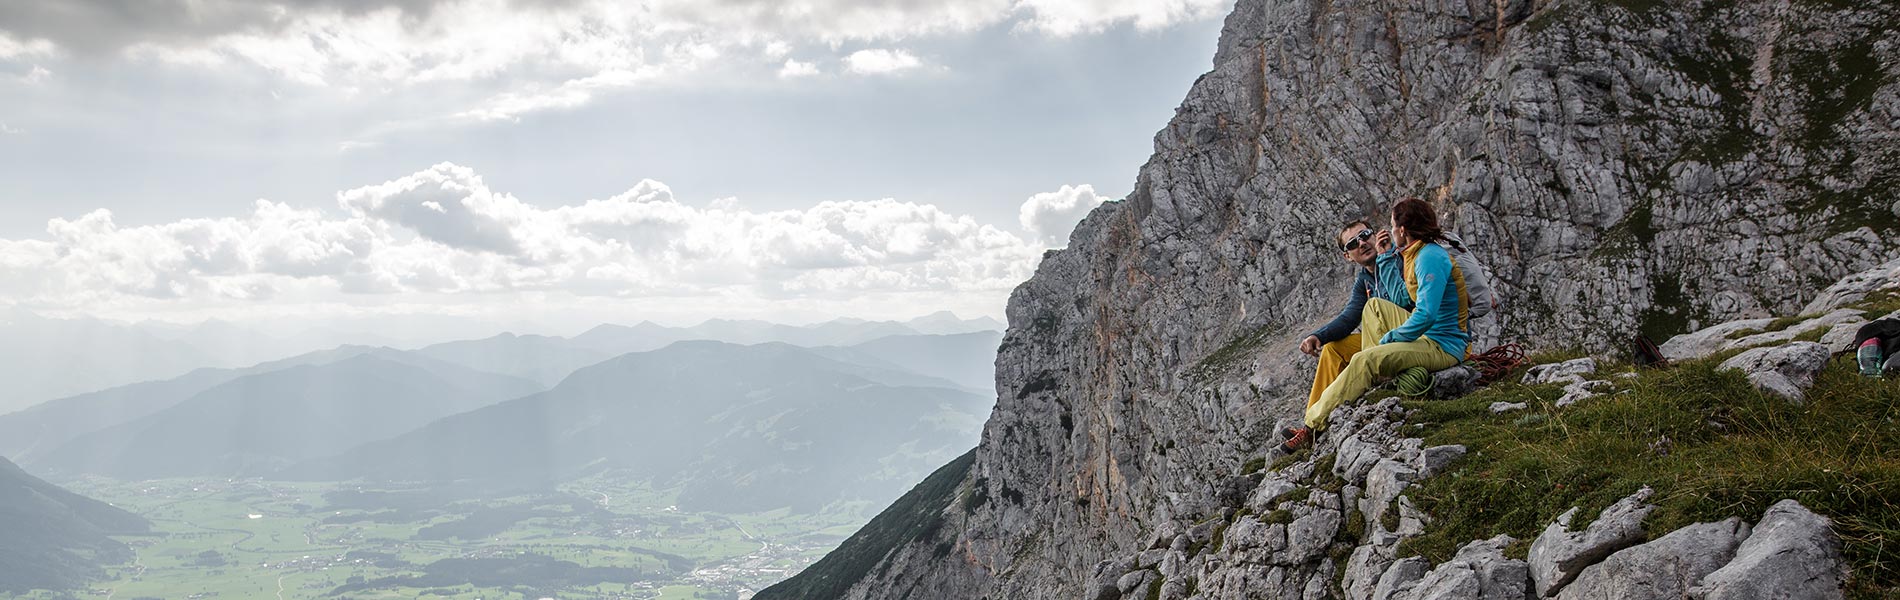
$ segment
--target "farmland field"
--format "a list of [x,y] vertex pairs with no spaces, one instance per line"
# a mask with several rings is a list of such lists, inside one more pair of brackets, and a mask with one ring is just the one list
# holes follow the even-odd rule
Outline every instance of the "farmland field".
[[866,521],[877,508],[867,503],[833,506],[815,514],[796,514],[786,509],[752,514],[693,513],[675,509],[672,493],[597,475],[533,493],[478,493],[465,490],[344,483],[301,483],[239,479],[179,479],[131,482],[92,477],[59,482],[75,492],[112,503],[151,520],[154,534],[117,537],[136,551],[136,561],[108,568],[104,579],[74,593],[37,592],[31,599],[86,597],[126,600],[161,598],[168,600],[279,598],[606,599],[744,598],[819,559]]

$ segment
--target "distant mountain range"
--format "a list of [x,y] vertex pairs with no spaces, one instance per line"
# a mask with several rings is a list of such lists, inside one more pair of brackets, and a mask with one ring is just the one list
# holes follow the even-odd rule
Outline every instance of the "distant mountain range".
[[[793,326],[750,320],[710,320],[692,327],[676,328],[645,322],[630,326],[603,324],[571,338],[503,334],[482,339],[445,343],[419,349],[419,353],[480,369],[532,379],[551,386],[576,369],[622,354],[655,350],[677,342],[703,340],[742,344],[783,343],[805,347],[850,346],[887,338],[956,335],[985,335],[1000,342],[1002,324],[988,318],[962,320],[945,311],[904,323],[842,319],[811,326]],[[968,372],[949,373],[939,370],[919,371],[968,385]],[[993,342],[985,352],[994,351]],[[979,387],[990,387],[986,380]]]
[[39,318],[28,312],[15,310],[5,313],[0,325],[0,376],[7,382],[0,394],[0,413],[14,411],[45,399],[81,393],[134,382],[175,377],[200,367],[218,365],[216,360],[195,349],[141,329],[94,320],[60,320]]
[[33,589],[68,589],[78,587],[102,574],[100,565],[122,563],[132,558],[132,550],[107,535],[149,532],[150,524],[142,518],[102,502],[78,495],[31,476],[6,459],[0,457],[0,594],[14,594]]
[[356,445],[406,432],[436,419],[538,391],[543,387],[528,380],[482,372],[410,353],[378,349],[326,364],[297,366],[239,377],[216,385],[163,410],[76,437],[48,451],[36,454],[30,462],[37,469],[99,474],[128,479],[145,479],[182,476],[238,476],[267,474],[291,463],[341,452]]
[[[397,339],[415,339],[415,332],[384,336],[359,330],[316,328],[292,329],[276,324],[242,325],[216,320],[185,326],[161,323],[122,324],[94,319],[49,319],[18,309],[0,312],[0,379],[9,383],[0,394],[0,416],[56,399],[107,391],[113,388],[192,375],[217,379],[216,373],[198,373],[203,369],[229,369],[271,361],[294,360],[317,349],[351,345],[403,345]],[[946,311],[899,323],[844,319],[803,327],[756,321],[714,320],[690,327],[668,327],[646,322],[630,326],[604,325],[570,338],[508,333],[481,339],[441,343],[420,348],[421,354],[480,370],[529,379],[549,387],[574,370],[624,353],[657,349],[680,340],[712,340],[740,343],[784,342],[805,346],[852,345],[891,335],[940,335],[1002,330],[1003,324],[989,318],[961,319]],[[446,322],[415,326],[421,330],[447,330]],[[7,443],[0,435],[0,446],[19,446]]]
[[994,356],[1002,338],[1001,331],[980,331],[950,335],[899,335],[880,338],[849,346],[820,347],[813,350],[832,358],[860,364],[881,365],[893,370],[900,370],[943,379],[986,396],[994,395]]
[[26,462],[81,435],[134,420],[174,406],[208,389],[245,376],[272,372],[299,366],[325,364],[372,352],[394,353],[398,351],[360,346],[345,346],[239,369],[199,369],[175,378],[131,384],[46,402],[16,412],[0,415],[0,456],[8,456]]
[[[508,485],[541,484],[606,470],[680,489],[683,504],[711,510],[749,510],[791,506],[811,510],[842,499],[887,500],[935,466],[972,446],[993,401],[989,383],[998,332],[887,336],[854,344],[805,348],[779,342],[745,345],[707,341],[675,341],[662,348],[607,356],[606,332],[619,333],[618,345],[646,345],[686,331],[647,325],[595,331],[595,349],[579,347],[577,338],[508,335],[410,350],[347,346],[238,369],[202,369],[168,380],[140,383],[64,398],[0,417],[0,452],[44,473],[142,479],[184,476],[278,476],[309,479],[361,478]],[[853,339],[892,330],[892,324],[842,322],[808,331],[752,322],[719,321],[694,331],[741,337],[797,336],[808,342]]]
[[749,346],[699,341],[677,343],[656,351],[627,354],[577,371],[551,390],[446,418],[395,438],[366,444],[335,457],[309,461],[282,472],[283,477],[321,480],[358,478],[413,481],[472,480],[511,484],[542,484],[609,470],[636,479],[681,486],[680,504],[697,510],[744,511],[785,507],[811,511],[838,500],[888,501],[934,467],[972,447],[993,399],[958,389],[880,383],[918,378],[914,374],[828,358],[815,351],[777,342]]

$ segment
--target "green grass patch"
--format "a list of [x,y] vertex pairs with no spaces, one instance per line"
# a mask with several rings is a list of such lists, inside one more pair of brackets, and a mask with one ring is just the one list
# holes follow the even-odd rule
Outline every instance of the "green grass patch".
[[[1659,506],[1645,525],[1653,537],[1685,525],[1737,516],[1753,523],[1770,504],[1789,497],[1834,520],[1855,577],[1849,597],[1874,598],[1883,590],[1900,586],[1900,423],[1900,381],[1862,379],[1846,361],[1833,361],[1817,380],[1804,407],[1755,391],[1738,371],[1716,371],[1717,361],[1705,359],[1650,373],[1628,385],[1628,392],[1600,397],[1558,411],[1552,404],[1561,392],[1557,387],[1500,383],[1459,400],[1408,402],[1405,406],[1418,409],[1428,445],[1460,443],[1471,452],[1451,470],[1407,492],[1414,502],[1436,520],[1426,535],[1404,542],[1400,555],[1420,555],[1437,562],[1449,559],[1462,543],[1503,533],[1519,538],[1518,557],[1547,523],[1572,506],[1583,507],[1574,525],[1588,524],[1603,508],[1648,484],[1658,492],[1651,500]],[[1496,401],[1528,402],[1527,412],[1492,415],[1487,406]]]
[[1308,447],[1298,449],[1292,453],[1282,457],[1273,462],[1268,468],[1269,471],[1278,471],[1290,465],[1303,461],[1311,455],[1312,451],[1310,444]]
[[1848,308],[1862,311],[1862,317],[1869,321],[1881,318],[1896,311],[1900,311],[1900,289],[1883,289],[1869,294],[1860,301],[1852,304]]
[[1311,487],[1302,486],[1297,487],[1285,494],[1273,500],[1278,503],[1299,502],[1307,500],[1310,496],[1312,491]]
[[1727,339],[1739,339],[1758,334],[1783,331],[1795,325],[1817,317],[1820,315],[1799,315],[1801,316],[1783,317],[1777,318],[1761,328],[1746,328],[1731,332],[1727,335]]
[[1265,469],[1266,465],[1266,461],[1264,457],[1257,457],[1247,461],[1242,465],[1241,474],[1251,474]]

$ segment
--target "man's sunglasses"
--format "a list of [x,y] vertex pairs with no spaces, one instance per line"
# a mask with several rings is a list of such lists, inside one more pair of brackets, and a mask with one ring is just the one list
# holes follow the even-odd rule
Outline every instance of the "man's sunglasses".
[[1342,245],[1342,250],[1349,252],[1355,250],[1361,245],[1369,242],[1375,235],[1374,231],[1369,229],[1363,229],[1357,234]]

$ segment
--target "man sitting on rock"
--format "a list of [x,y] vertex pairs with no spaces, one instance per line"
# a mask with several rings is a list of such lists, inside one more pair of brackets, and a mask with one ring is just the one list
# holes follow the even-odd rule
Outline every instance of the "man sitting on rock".
[[1442,233],[1433,207],[1423,200],[1408,197],[1392,207],[1392,239],[1397,243],[1403,294],[1416,305],[1412,311],[1380,296],[1367,299],[1360,315],[1359,351],[1347,358],[1345,366],[1308,405],[1304,418],[1305,426],[1288,429],[1283,448],[1291,451],[1311,444],[1316,433],[1324,430],[1328,415],[1345,400],[1358,397],[1369,388],[1374,377],[1392,376],[1413,366],[1435,371],[1455,366],[1464,358],[1469,340],[1467,317],[1470,304],[1462,273],[1438,241]]
[[[1362,349],[1361,336],[1353,333],[1363,320],[1362,314],[1369,299],[1380,299],[1409,308],[1412,300],[1405,292],[1400,259],[1392,247],[1389,231],[1374,231],[1365,220],[1356,220],[1346,224],[1339,233],[1339,244],[1345,259],[1359,266],[1350,291],[1348,303],[1333,320],[1304,338],[1300,344],[1300,351],[1319,358],[1307,406],[1309,410],[1320,401],[1323,392],[1343,371],[1351,358]],[[1294,435],[1295,429],[1283,432],[1290,437]]]

